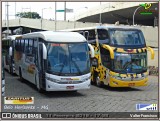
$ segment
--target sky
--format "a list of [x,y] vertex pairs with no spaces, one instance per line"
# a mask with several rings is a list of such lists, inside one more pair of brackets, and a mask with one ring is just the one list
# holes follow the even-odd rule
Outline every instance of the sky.
[[[9,19],[15,19],[15,13],[22,12],[35,12],[39,13],[40,16],[42,16],[42,8],[43,10],[43,18],[46,19],[51,19],[55,20],[55,2],[8,2],[9,6]],[[88,10],[101,4],[106,4],[107,2],[75,2],[66,2],[66,8],[71,9],[73,9],[74,12],[70,13],[66,13],[66,20],[70,20],[74,18],[74,15],[78,14],[78,13],[87,11]],[[2,20],[5,20],[6,18],[6,2],[2,2]],[[57,20],[64,20],[64,12],[57,12]],[[61,10],[64,9],[64,2],[57,2],[57,10]],[[47,9],[44,9],[45,8]]]

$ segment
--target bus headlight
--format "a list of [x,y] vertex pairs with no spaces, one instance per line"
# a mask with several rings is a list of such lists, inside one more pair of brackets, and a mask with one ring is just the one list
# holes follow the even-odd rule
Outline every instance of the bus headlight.
[[61,81],[59,80],[48,77],[46,77],[46,79],[53,82],[58,83]]
[[87,77],[81,80],[83,81],[83,82],[88,80],[92,77],[90,76],[88,77]]
[[122,78],[117,76],[110,76],[113,78],[119,80],[123,79]]

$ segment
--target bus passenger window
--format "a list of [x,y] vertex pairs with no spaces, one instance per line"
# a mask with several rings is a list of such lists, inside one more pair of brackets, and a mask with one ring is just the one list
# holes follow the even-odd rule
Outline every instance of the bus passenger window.
[[109,44],[109,40],[108,31],[104,29],[97,29],[98,35],[99,43],[104,44]]
[[28,54],[32,54],[33,46],[33,40],[31,39],[29,39],[29,43]]
[[24,42],[25,46],[24,44],[25,47],[24,50],[25,48],[24,52],[27,53],[28,53],[28,39],[25,39],[25,44]]
[[[95,32],[95,30],[94,29],[92,30],[88,30],[89,34],[88,39],[88,43],[95,43],[96,41],[95,35],[96,37]],[[86,37],[86,39],[87,39],[87,38]]]
[[24,52],[24,40],[22,38],[21,43],[21,52]]

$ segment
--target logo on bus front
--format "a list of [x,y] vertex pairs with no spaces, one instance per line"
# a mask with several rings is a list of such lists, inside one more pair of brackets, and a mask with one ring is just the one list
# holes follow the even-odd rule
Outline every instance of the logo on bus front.
[[79,78],[61,78],[61,80],[68,80],[66,81],[75,80],[79,80]]

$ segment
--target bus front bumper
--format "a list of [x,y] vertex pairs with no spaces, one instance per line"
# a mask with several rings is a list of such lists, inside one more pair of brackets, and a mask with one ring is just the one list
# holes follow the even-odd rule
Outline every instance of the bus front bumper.
[[135,81],[124,81],[118,80],[114,78],[110,77],[109,86],[114,87],[134,87],[143,86],[147,86],[148,84],[148,78],[147,77],[141,80]]
[[86,89],[90,89],[90,80],[88,80],[84,82],[77,84],[60,84],[47,80],[46,81],[46,91],[70,91],[79,90]]

